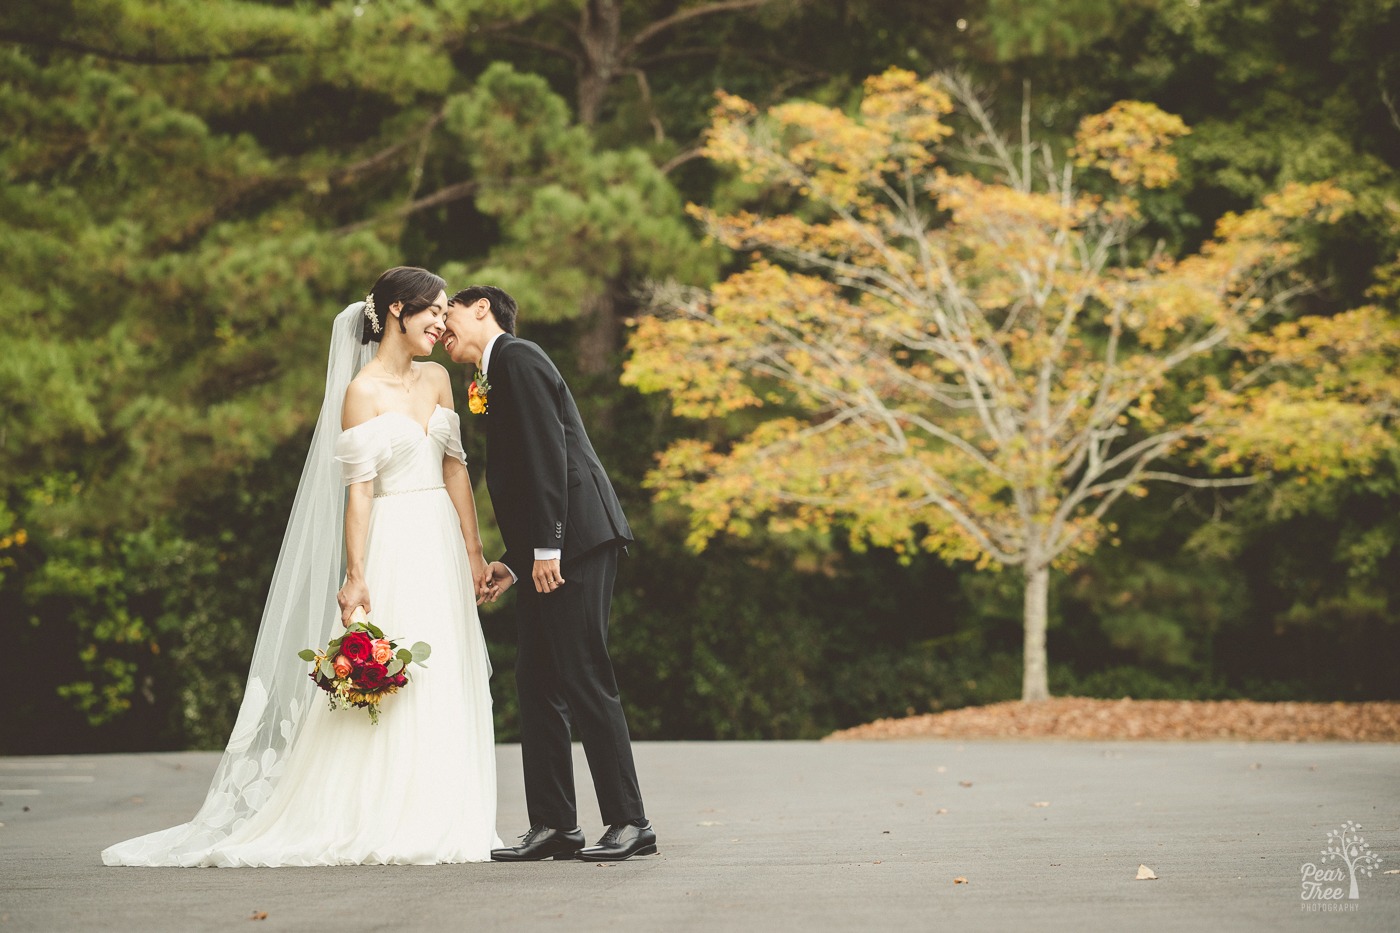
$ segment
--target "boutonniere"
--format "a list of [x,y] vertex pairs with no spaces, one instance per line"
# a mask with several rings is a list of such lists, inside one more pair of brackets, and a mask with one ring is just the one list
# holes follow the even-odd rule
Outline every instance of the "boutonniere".
[[469,387],[469,394],[468,407],[470,412],[474,414],[483,414],[488,412],[488,397],[491,387],[484,373],[479,368],[475,374],[474,379]]

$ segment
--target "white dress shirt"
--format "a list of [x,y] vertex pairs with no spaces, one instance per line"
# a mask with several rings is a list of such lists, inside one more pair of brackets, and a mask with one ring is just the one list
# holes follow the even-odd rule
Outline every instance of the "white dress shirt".
[[492,337],[484,349],[480,363],[478,368],[483,375],[489,374],[489,361],[494,345],[503,334],[499,333]]

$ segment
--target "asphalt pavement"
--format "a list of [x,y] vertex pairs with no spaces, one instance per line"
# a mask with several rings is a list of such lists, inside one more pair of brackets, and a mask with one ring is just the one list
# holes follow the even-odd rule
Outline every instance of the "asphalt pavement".
[[[1400,744],[933,741],[638,743],[635,751],[643,790],[660,845],[660,855],[600,866],[581,862],[267,869],[151,869],[103,867],[98,852],[113,842],[185,821],[200,805],[219,756],[203,753],[0,758],[0,931],[392,930],[396,931],[847,930],[1066,931],[1400,930],[1400,872],[1400,821]],[[1347,881],[1313,887],[1315,896],[1339,886],[1340,900],[1304,898],[1303,866],[1347,870],[1322,858],[1328,832],[1352,820],[1381,863],[1350,900]],[[518,745],[497,747],[500,788],[499,831],[507,839],[526,830]],[[580,815],[591,841],[601,833],[596,805],[585,793]],[[575,746],[580,791],[588,789],[585,761]],[[1143,864],[1157,879],[1136,880]]]

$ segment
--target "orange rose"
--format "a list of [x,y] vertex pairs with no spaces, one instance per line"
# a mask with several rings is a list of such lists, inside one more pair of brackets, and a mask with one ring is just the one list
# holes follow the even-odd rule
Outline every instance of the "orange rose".
[[335,673],[338,678],[343,678],[348,677],[352,669],[352,662],[342,654],[338,654],[333,661],[333,666]]
[[374,661],[380,664],[388,664],[393,659],[394,655],[393,648],[387,640],[383,639],[378,639],[373,642],[371,655]]
[[491,387],[486,380],[485,374],[478,370],[468,388],[468,408],[472,414],[483,414],[488,411],[489,401],[488,397]]

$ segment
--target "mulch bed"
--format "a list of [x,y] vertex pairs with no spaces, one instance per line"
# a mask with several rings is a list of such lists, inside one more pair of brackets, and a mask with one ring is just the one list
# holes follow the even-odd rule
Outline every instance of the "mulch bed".
[[827,740],[945,738],[1031,738],[1105,740],[1119,739],[1396,742],[1400,740],[1400,702],[1330,703],[1227,701],[1111,700],[1059,696],[1040,703],[1005,702],[900,718],[883,719],[830,734]]

